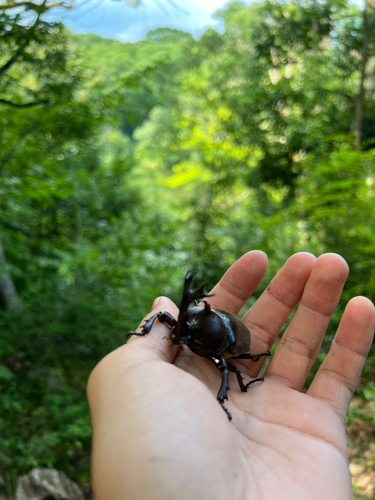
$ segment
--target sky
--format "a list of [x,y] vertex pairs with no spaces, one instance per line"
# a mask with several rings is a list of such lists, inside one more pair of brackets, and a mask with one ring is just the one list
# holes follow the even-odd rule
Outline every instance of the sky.
[[142,0],[136,8],[130,5],[131,0],[78,0],[75,7],[71,10],[64,12],[61,16],[62,22],[74,32],[83,33],[95,33],[104,37],[114,38],[123,41],[134,42],[143,38],[148,31],[160,27],[168,27],[188,31],[197,37],[209,26],[219,28],[219,21],[212,19],[211,15],[226,4],[228,0],[191,0],[187,2],[183,0]]

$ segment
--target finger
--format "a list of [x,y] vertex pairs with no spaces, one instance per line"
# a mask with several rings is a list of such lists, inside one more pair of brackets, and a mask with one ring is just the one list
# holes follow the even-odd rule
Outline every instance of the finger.
[[327,402],[344,423],[348,408],[368,353],[372,344],[375,325],[375,308],[371,301],[364,297],[355,297],[347,305],[335,337],[328,354],[318,371],[307,393],[311,396]]
[[306,285],[298,308],[291,322],[283,336],[267,370],[267,375],[277,378],[290,387],[297,390],[301,390],[313,363],[319,351],[327,326],[339,300],[348,272],[348,267],[345,261],[341,256],[334,254],[324,254],[317,259]]
[[237,314],[252,294],[259,284],[267,269],[268,261],[266,254],[262,251],[254,250],[245,254],[232,265],[213,289],[210,293],[214,294],[214,297],[207,299],[213,308],[222,309],[233,314]]
[[[284,323],[295,306],[301,298],[305,285],[310,275],[316,259],[311,253],[298,253],[290,257],[273,279],[263,294],[252,307],[244,316],[242,320],[250,330],[251,334],[251,352],[255,354],[265,352],[271,348]],[[241,361],[243,365],[247,366],[249,372],[253,377],[257,374],[261,366],[262,360],[254,365],[254,363]]]
[[[128,343],[124,347],[124,349],[128,348],[135,349],[142,349],[146,355],[160,358],[168,362],[172,362],[178,351],[178,346],[171,346],[170,342],[165,337],[169,335],[170,329],[158,319],[156,319],[149,333],[143,336],[135,336],[131,337]],[[142,325],[144,325],[146,321],[159,312],[163,311],[168,313],[176,320],[179,312],[177,307],[171,300],[162,296],[155,299],[152,310],[141,322],[136,330],[137,333],[142,333]],[[140,352],[132,354],[138,356]]]

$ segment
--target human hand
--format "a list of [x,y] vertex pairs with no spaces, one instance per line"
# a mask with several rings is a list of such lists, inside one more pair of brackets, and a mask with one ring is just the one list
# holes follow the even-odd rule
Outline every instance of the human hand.
[[[157,321],[147,336],[133,339],[103,359],[92,373],[87,387],[93,422],[93,483],[96,500],[211,500],[296,499],[343,500],[352,498],[344,424],[348,406],[371,344],[375,323],[374,305],[365,297],[356,297],[348,303],[330,350],[306,394],[301,391],[318,352],[330,318],[338,302],[348,272],[346,262],[338,255],[326,254],[316,259],[311,254],[301,253],[291,257],[272,281],[267,289],[242,319],[252,333],[251,351],[255,354],[269,350],[294,306],[299,302],[298,308],[266,370],[264,382],[250,386],[247,393],[240,392],[234,373],[229,374],[229,400],[226,404],[233,417],[231,424],[215,398],[221,383],[221,374],[210,361],[194,354],[185,347],[171,346],[164,338],[170,330]],[[262,252],[254,251],[246,254],[232,266],[212,291],[216,295],[208,300],[213,307],[237,314],[259,283],[267,268],[267,258]],[[258,375],[263,359],[256,363],[244,360],[235,362],[243,374],[252,378]],[[170,300],[161,297],[151,313],[164,310],[177,317],[178,309]]]

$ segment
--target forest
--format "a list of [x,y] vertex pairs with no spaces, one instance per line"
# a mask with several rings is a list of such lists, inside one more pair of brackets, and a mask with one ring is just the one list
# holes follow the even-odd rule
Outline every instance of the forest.
[[[363,6],[343,0],[266,0],[249,4],[234,0],[215,14],[223,23],[222,33],[208,28],[199,38],[171,28],[158,28],[136,43],[125,43],[92,35],[75,35],[49,15],[65,2],[0,1],[0,267],[0,493],[12,495],[17,477],[37,466],[58,468],[80,484],[89,483],[91,434],[90,417],[85,391],[89,374],[102,357],[123,343],[125,332],[134,329],[159,294],[179,302],[184,272],[195,269],[198,278],[213,285],[236,259],[252,248],[267,252],[270,268],[250,304],[260,295],[271,278],[289,256],[298,251],[340,253],[350,265],[350,275],[319,355],[319,363],[324,359],[347,301],[357,294],[375,300],[375,0],[366,0]],[[375,498],[375,352],[372,348],[350,409],[347,427],[356,499]]]

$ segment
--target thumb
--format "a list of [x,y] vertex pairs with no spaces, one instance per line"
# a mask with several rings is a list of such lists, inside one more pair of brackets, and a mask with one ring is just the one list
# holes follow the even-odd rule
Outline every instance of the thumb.
[[[148,362],[153,359],[157,359],[169,362],[172,362],[178,351],[178,346],[172,346],[165,337],[167,336],[170,330],[163,324],[157,318],[149,333],[144,336],[139,337],[135,336],[131,337],[128,344],[123,345],[110,353],[102,359],[94,369],[89,378],[87,389],[88,398],[93,413],[97,406],[95,402],[100,394],[109,394],[109,387],[118,387],[118,380],[123,378],[129,364]],[[162,296],[155,299],[152,310],[141,322],[136,332],[141,332],[141,327],[146,321],[159,312],[164,311],[169,313],[173,318],[177,319],[179,311],[177,307],[171,300]]]

